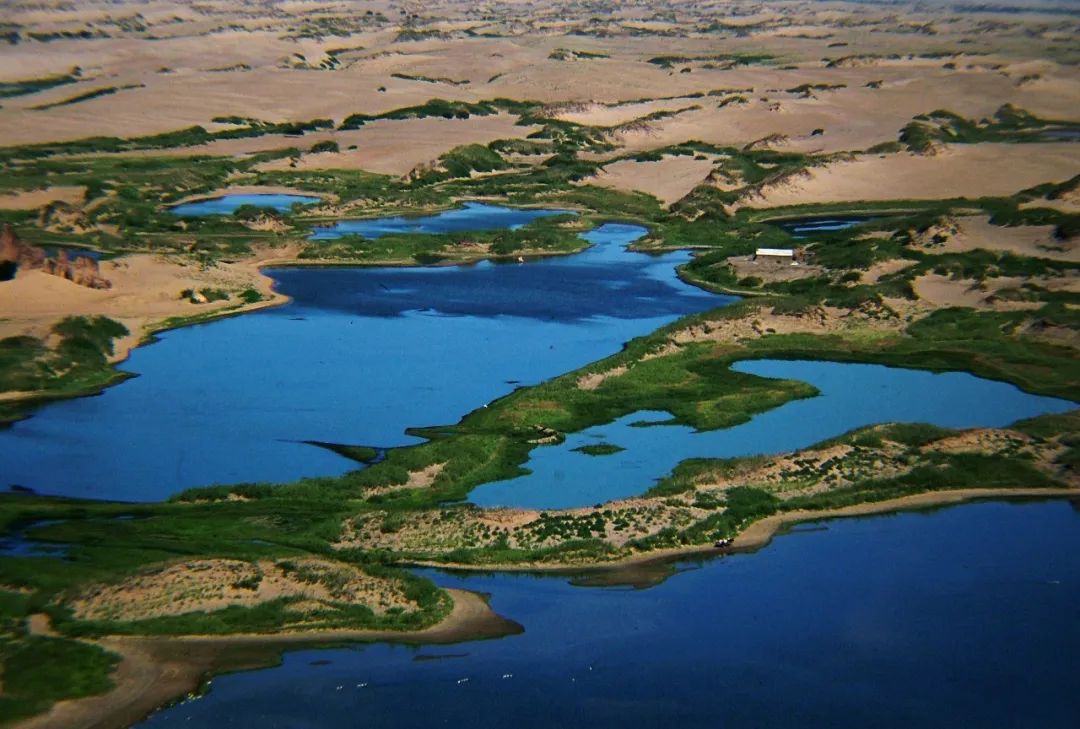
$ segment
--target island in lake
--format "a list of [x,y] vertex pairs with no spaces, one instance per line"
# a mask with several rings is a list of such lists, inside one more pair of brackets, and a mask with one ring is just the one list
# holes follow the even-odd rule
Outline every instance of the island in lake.
[[1080,714],[1080,509],[1080,21],[1075,10],[1054,1],[940,6],[880,2],[432,4],[247,1],[46,2],[7,2],[0,18],[0,442],[0,727],[76,727],[455,726],[1070,726]]

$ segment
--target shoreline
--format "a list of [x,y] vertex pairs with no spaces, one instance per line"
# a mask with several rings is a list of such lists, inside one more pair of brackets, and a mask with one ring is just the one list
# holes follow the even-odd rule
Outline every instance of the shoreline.
[[509,573],[580,574],[598,573],[651,564],[666,563],[695,557],[754,552],[768,545],[784,527],[808,521],[879,515],[941,506],[958,505],[979,500],[1011,500],[1049,498],[1080,498],[1080,488],[1052,487],[1048,488],[975,488],[928,491],[880,501],[867,502],[824,510],[804,510],[775,514],[752,523],[736,535],[729,546],[697,545],[661,549],[631,555],[615,560],[596,563],[532,563],[488,564],[452,563],[421,560],[400,562],[398,566],[430,568],[462,572],[505,572]]
[[[492,611],[482,594],[455,588],[445,588],[455,602],[450,614],[437,624],[414,632],[336,629],[310,632],[294,631],[272,634],[188,635],[178,636],[109,636],[90,641],[122,657],[113,676],[114,688],[105,694],[57,702],[48,712],[16,723],[12,729],[125,729],[160,709],[198,695],[214,675],[279,666],[284,651],[352,643],[448,644],[505,637],[523,632],[523,626]],[[930,491],[882,501],[815,511],[795,511],[758,519],[737,535],[729,547],[699,546],[664,549],[594,565],[541,564],[517,565],[471,565],[412,562],[408,566],[472,572],[537,573],[615,578],[625,568],[666,567],[685,559],[755,552],[767,546],[785,527],[809,521],[878,515],[986,500],[1073,498],[1080,496],[1079,488],[975,488],[949,491]],[[33,632],[51,634],[47,624],[37,626]]]
[[446,587],[453,600],[453,607],[449,615],[435,625],[416,631],[360,630],[339,629],[307,632],[293,631],[276,634],[255,634],[164,636],[109,636],[92,642],[122,657],[112,677],[115,687],[106,694],[57,702],[47,712],[11,725],[13,729],[125,729],[160,709],[198,694],[211,677],[226,673],[270,667],[280,664],[283,651],[355,642],[389,642],[407,644],[446,644],[498,638],[523,632],[522,626],[495,613],[479,593]]

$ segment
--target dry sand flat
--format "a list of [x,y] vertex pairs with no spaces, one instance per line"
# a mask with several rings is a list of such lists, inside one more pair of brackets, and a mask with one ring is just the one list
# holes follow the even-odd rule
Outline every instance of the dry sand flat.
[[1053,238],[1054,226],[997,226],[990,224],[988,216],[972,216],[955,220],[956,232],[948,235],[947,239],[939,244],[925,243],[923,247],[930,253],[956,253],[980,249],[1013,253],[1017,255],[1073,262],[1080,262],[1080,242],[1075,240],[1063,241]]
[[696,159],[691,156],[667,156],[660,160],[639,162],[631,160],[622,160],[606,166],[597,175],[584,181],[588,183],[622,190],[643,192],[659,199],[663,205],[668,206],[682,198],[707,177],[712,168],[711,159]]
[[913,288],[919,299],[935,307],[963,307],[1000,310],[1037,309],[1043,305],[1039,302],[1003,301],[995,299],[994,294],[999,291],[1015,288],[1023,284],[1026,279],[1001,277],[990,279],[983,283],[968,279],[956,279],[936,274],[925,274],[916,278],[912,283]]
[[32,210],[41,208],[52,202],[62,202],[74,205],[82,205],[86,188],[79,186],[55,186],[43,189],[0,194],[0,209],[9,210]]
[[[355,9],[336,5],[276,5],[272,15],[260,7],[223,3],[193,8],[174,2],[138,6],[157,39],[153,43],[109,25],[110,38],[50,41],[47,54],[42,43],[27,42],[0,47],[0,77],[13,81],[84,68],[82,82],[4,101],[0,119],[7,145],[100,135],[134,136],[209,123],[212,116],[234,114],[279,121],[327,117],[339,120],[353,112],[376,113],[437,97],[470,100],[502,96],[543,101],[618,101],[707,92],[718,88],[751,88],[775,102],[778,92],[805,83],[844,83],[847,90],[819,94],[822,108],[801,108],[808,130],[759,108],[724,117],[712,133],[720,142],[746,142],[775,132],[795,137],[819,126],[832,127],[836,137],[812,140],[826,149],[853,149],[890,138],[912,115],[945,106],[968,116],[990,113],[989,104],[1008,101],[1052,117],[1069,116],[1080,80],[1049,62],[1029,60],[1035,50],[1021,28],[1001,31],[992,39],[1011,52],[992,56],[967,55],[954,58],[872,58],[865,55],[961,49],[945,25],[936,26],[937,36],[887,32],[898,24],[887,10],[845,7],[823,14],[798,3],[785,3],[762,17],[777,20],[777,28],[750,26],[747,38],[681,37],[674,52],[671,38],[637,34],[615,25],[613,37],[565,36],[531,29],[538,9],[512,4],[495,12],[508,18],[487,29],[504,37],[467,37],[463,31],[486,24],[464,19],[469,3],[441,3],[426,9],[450,20],[422,27],[452,31],[452,38],[399,43],[397,19],[342,37],[296,38],[302,14],[355,21]],[[127,14],[125,8],[90,2],[71,8],[13,4],[7,14],[31,30],[78,29],[88,21]],[[765,48],[780,60],[768,67],[711,68],[695,60],[669,69],[643,62],[657,55],[760,52]],[[633,27],[688,32],[698,21],[749,22],[727,5],[706,8],[676,3],[684,17],[677,23],[637,22]],[[143,84],[113,95],[43,111],[28,109],[98,87]],[[550,28],[571,33],[585,24],[579,8],[552,7]],[[547,56],[558,47],[606,53],[610,58],[562,61]],[[885,23],[872,34],[838,25],[847,16]],[[328,58],[327,50],[345,48],[336,71],[310,70]],[[431,83],[392,77],[394,73],[464,81],[468,84]],[[1027,58],[1017,58],[1010,44],[1025,38]],[[826,68],[823,58],[857,57],[834,68]],[[864,89],[866,82],[883,80],[881,90]],[[969,32],[977,20],[970,18],[957,23]],[[842,38],[847,45],[838,50],[827,45]],[[163,23],[176,15],[185,23]],[[593,123],[608,122],[603,113]]]
[[742,201],[742,205],[758,208],[828,202],[901,200],[906,199],[944,199],[958,197],[1005,196],[1044,182],[1065,180],[1073,176],[1080,167],[1080,145],[1065,143],[1048,144],[999,144],[951,145],[937,155],[923,156],[906,153],[883,155],[863,155],[810,170],[806,176],[763,188],[761,194]]
[[[244,262],[219,264],[212,268],[204,269],[194,262],[178,257],[161,257],[148,254],[132,255],[101,263],[101,274],[112,283],[112,288],[104,290],[87,288],[39,270],[19,273],[14,280],[0,283],[0,309],[5,315],[0,321],[0,338],[17,335],[46,336],[54,323],[65,316],[92,315],[108,316],[123,323],[132,334],[116,342],[115,360],[120,361],[151,330],[165,319],[218,311],[237,306],[236,293],[249,287],[258,289],[268,300],[243,308],[255,308],[284,302],[285,298],[272,291],[272,281],[258,270],[260,259],[273,255],[283,255],[283,251],[272,251]],[[220,288],[233,292],[232,300],[196,305],[180,298],[180,291],[205,287]]]

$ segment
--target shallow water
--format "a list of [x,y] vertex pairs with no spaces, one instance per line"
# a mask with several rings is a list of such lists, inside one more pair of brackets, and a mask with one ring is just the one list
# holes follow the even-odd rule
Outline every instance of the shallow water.
[[[569,435],[563,444],[536,448],[526,466],[533,474],[480,486],[470,493],[470,501],[482,506],[509,506],[540,509],[576,508],[641,494],[683,460],[702,457],[720,458],[786,452],[799,449],[862,426],[883,422],[925,422],[945,427],[999,427],[1038,414],[1068,411],[1077,406],[1069,401],[1027,394],[1011,385],[975,377],[965,373],[936,373],[871,365],[810,361],[757,360],[735,363],[733,370],[765,377],[799,380],[813,384],[822,393],[814,398],[794,401],[766,412],[741,425],[717,431],[699,432],[681,425],[634,426],[642,421],[663,422],[672,416],[661,412],[636,412],[610,423]],[[610,455],[592,456],[573,449],[595,443],[611,443],[627,450]]]
[[34,529],[60,523],[63,520],[40,520],[25,525],[11,532],[0,534],[0,556],[29,557],[62,557],[66,555],[68,550],[68,545],[37,540],[29,536],[28,532]]
[[[822,522],[826,530],[782,536],[760,552],[693,564],[655,588],[640,590],[572,587],[564,578],[523,575],[437,576],[439,583],[490,593],[494,610],[525,625],[525,634],[492,641],[416,648],[386,645],[288,653],[281,668],[216,677],[209,695],[157,713],[139,727],[330,729],[361,726],[375,729],[441,726],[547,728],[703,727],[1073,727],[1080,712],[1080,625],[1075,618],[1080,599],[1080,512],[1067,501],[1022,504],[982,503],[935,512]],[[418,655],[455,655],[443,660],[415,660]]]
[[803,239],[819,233],[830,232],[847,229],[863,223],[878,220],[881,216],[856,215],[850,216],[813,217],[776,221],[772,223],[786,230],[796,239]]
[[230,215],[244,205],[275,209],[283,212],[287,211],[295,204],[312,204],[321,202],[321,198],[312,196],[285,194],[261,194],[236,194],[199,200],[174,206],[169,210],[174,214],[187,217],[198,217],[214,215]]
[[299,441],[310,440],[385,447],[417,442],[403,432],[408,427],[453,423],[470,411],[522,385],[534,384],[618,351],[624,341],[652,331],[682,315],[719,306],[733,299],[709,294],[678,281],[673,267],[689,259],[684,252],[655,257],[625,251],[625,245],[645,233],[639,226],[606,225],[586,235],[593,247],[579,255],[513,264],[431,268],[276,269],[269,272],[292,304],[161,334],[159,343],[136,349],[122,368],[140,375],[97,396],[54,403],[0,433],[0,488],[16,483],[44,493],[138,501],[160,500],[186,487],[248,481],[283,482],[310,475],[335,475],[359,467],[353,461]]

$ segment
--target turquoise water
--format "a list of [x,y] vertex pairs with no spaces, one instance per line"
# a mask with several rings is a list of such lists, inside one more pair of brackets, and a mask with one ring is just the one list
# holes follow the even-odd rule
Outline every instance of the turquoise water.
[[[1071,729],[1080,713],[1080,514],[1073,503],[1059,501],[1028,504],[982,503],[934,512],[823,522],[780,538],[758,553],[681,564],[679,573],[651,589],[573,587],[565,577],[502,574],[461,577],[436,573],[438,583],[489,593],[494,610],[524,625],[525,633],[497,640],[446,646],[405,647],[382,644],[287,654],[280,668],[217,677],[208,695],[162,711],[138,726],[145,728],[231,729],[418,729],[432,726],[535,729],[717,728],[952,727]],[[418,656],[453,656],[440,660],[416,660]]]
[[[721,430],[702,432],[680,425],[638,426],[634,423],[670,421],[670,414],[661,412],[636,412],[610,423],[569,435],[564,443],[535,449],[527,466],[533,474],[480,486],[470,493],[470,500],[478,505],[549,509],[581,507],[641,494],[683,460],[702,457],[729,457],[788,452],[865,425],[882,422],[925,422],[946,427],[999,427],[1037,414],[1063,412],[1077,407],[1071,401],[1030,395],[1011,385],[975,377],[965,373],[935,373],[872,365],[807,361],[758,360],[735,363],[733,370],[765,377],[798,380],[811,383],[821,392],[817,397],[794,401],[766,412],[741,425]],[[594,456],[574,451],[583,445],[607,442],[627,449],[611,455]]]
[[287,211],[295,204],[312,204],[322,202],[320,197],[288,194],[235,194],[199,200],[174,206],[169,210],[174,214],[187,217],[197,217],[215,215],[230,215],[244,205],[275,209],[283,212]]
[[[712,295],[678,281],[673,267],[689,259],[685,252],[655,257],[626,251],[624,246],[646,232],[638,226],[606,225],[585,235],[593,247],[578,255],[515,264],[430,268],[273,269],[277,289],[294,300],[288,305],[160,334],[158,343],[137,349],[121,368],[139,375],[96,396],[52,403],[0,433],[0,489],[16,483],[49,494],[138,501],[161,500],[186,487],[250,481],[287,482],[304,476],[335,475],[357,468],[359,464],[301,441],[319,441],[387,447],[417,442],[404,432],[407,427],[454,423],[466,413],[522,385],[535,384],[618,351],[622,343],[687,314],[722,305],[733,298]],[[499,225],[521,220],[498,213]]]

